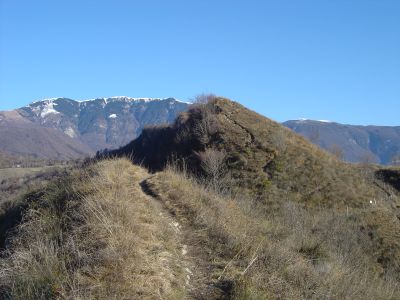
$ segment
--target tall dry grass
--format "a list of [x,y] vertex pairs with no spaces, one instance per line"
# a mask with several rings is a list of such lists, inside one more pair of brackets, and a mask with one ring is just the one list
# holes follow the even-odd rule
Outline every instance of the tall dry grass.
[[345,212],[333,208],[315,209],[306,209],[287,198],[279,208],[272,211],[260,207],[261,203],[243,198],[238,195],[232,198],[217,194],[203,185],[198,184],[196,179],[173,168],[169,168],[149,179],[147,183],[151,190],[182,223],[191,227],[196,238],[195,244],[202,245],[204,260],[208,261],[211,274],[209,280],[214,284],[229,282],[229,289],[225,292],[233,299],[398,299],[400,295],[400,284],[395,272],[383,269],[372,250],[373,242],[367,232],[360,230],[360,224],[370,221],[367,216],[373,211],[380,211],[385,208],[376,207],[351,209]]
[[16,299],[178,299],[184,297],[184,276],[182,270],[179,244],[175,233],[158,214],[147,197],[142,191],[139,184],[148,174],[139,167],[133,166],[127,159],[102,161],[82,171],[74,171],[61,181],[55,182],[46,190],[43,196],[30,203],[21,224],[11,240],[11,245],[1,259],[0,283],[3,298]]

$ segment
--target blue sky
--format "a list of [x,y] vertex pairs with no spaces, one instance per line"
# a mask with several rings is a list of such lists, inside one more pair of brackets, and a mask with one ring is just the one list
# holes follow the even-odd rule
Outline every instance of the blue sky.
[[135,97],[175,97],[185,100],[204,92],[226,96],[278,121],[300,118],[325,119],[346,123],[361,124],[400,125],[400,0],[277,0],[273,1],[197,0],[57,0],[0,0],[0,110],[17,108],[37,99],[62,96],[78,99],[124,95]]

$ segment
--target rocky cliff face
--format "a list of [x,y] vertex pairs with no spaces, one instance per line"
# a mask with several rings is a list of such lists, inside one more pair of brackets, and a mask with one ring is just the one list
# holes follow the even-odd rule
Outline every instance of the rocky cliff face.
[[[153,98],[110,97],[94,99],[83,101],[77,101],[66,98],[57,98],[38,101],[13,112],[14,120],[9,120],[10,113],[3,113],[3,124],[2,133],[4,137],[9,136],[8,140],[18,138],[19,131],[13,130],[22,124],[26,127],[43,128],[54,130],[58,136],[64,136],[67,141],[73,140],[76,144],[80,144],[78,153],[88,153],[107,148],[117,148],[126,144],[137,137],[145,126],[171,123],[179,113],[187,109],[188,103],[182,102],[172,98],[161,99]],[[47,157],[52,155],[39,150],[29,151],[29,145],[25,147],[20,146],[15,152],[21,153],[21,148],[25,148],[24,153],[41,157]],[[64,154],[61,148],[55,156],[60,157],[71,157],[70,149]],[[44,143],[44,148],[50,141],[41,141],[41,137],[37,136],[37,144]],[[5,150],[0,144],[0,150],[8,152],[14,152],[9,146]],[[69,144],[64,148],[74,147]],[[30,138],[36,140],[35,135]]]

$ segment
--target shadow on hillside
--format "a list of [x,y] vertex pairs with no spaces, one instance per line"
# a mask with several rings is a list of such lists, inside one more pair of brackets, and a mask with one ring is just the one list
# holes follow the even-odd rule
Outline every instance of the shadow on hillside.
[[393,187],[398,191],[400,191],[400,170],[386,169],[381,169],[376,172],[376,176],[382,180],[383,181],[389,184]]

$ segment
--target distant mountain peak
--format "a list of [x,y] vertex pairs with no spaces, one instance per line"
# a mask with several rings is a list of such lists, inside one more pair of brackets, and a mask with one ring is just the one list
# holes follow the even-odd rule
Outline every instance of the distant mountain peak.
[[32,103],[41,102],[52,102],[59,99],[63,99],[66,97],[54,97],[52,98],[47,98],[39,100],[37,100],[34,102]]
[[63,97],[46,98],[32,102],[28,105],[24,107],[38,106],[42,104],[51,104],[56,102],[59,100],[67,100],[81,104],[82,103],[88,103],[101,100],[106,104],[113,102],[146,102],[144,103],[150,102],[169,101],[173,101],[186,104],[191,104],[191,102],[184,101],[177,99],[173,97],[162,98],[150,97],[139,97],[119,96],[114,96],[110,97],[94,98],[89,99],[79,100],[74,100],[69,98]]
[[[189,103],[172,98],[136,98],[125,96],[114,96],[79,101],[65,97],[48,98],[33,102],[26,106],[15,110],[15,114],[9,113],[0,113],[0,121],[4,124],[10,124],[1,128],[0,143],[0,149],[12,153],[24,153],[41,157],[75,157],[106,148],[117,148],[126,144],[138,136],[145,126],[164,124],[173,122],[178,114],[187,110]],[[17,140],[20,144],[13,148],[12,140]],[[49,142],[52,138],[56,143]],[[42,147],[50,149],[45,151]],[[29,131],[30,127],[35,128]],[[22,126],[25,131],[21,131]]]
[[38,101],[33,102],[27,106],[24,107],[30,109],[31,109],[34,114],[38,117],[44,118],[47,116],[51,114],[59,114],[59,113],[55,108],[58,104],[54,101],[61,98],[49,98],[51,99],[46,99]]
[[25,107],[29,107],[36,104],[41,103],[49,103],[54,102],[54,101],[59,99],[63,99],[63,97],[55,97],[53,98],[48,98],[36,100],[32,102],[25,106]]

